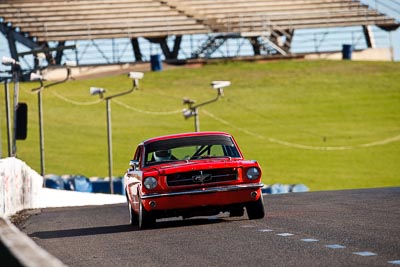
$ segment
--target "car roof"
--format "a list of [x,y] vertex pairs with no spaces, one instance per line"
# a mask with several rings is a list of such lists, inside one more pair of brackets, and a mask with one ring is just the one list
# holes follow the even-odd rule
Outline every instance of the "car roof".
[[156,137],[148,139],[142,142],[144,145],[157,141],[170,139],[186,137],[200,136],[222,135],[231,137],[231,135],[229,133],[217,131],[205,131],[203,132],[191,132],[174,134],[161,136]]

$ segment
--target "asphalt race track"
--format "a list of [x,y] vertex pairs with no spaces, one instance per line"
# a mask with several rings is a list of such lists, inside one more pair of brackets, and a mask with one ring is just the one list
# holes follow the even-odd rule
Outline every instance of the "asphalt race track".
[[128,214],[127,205],[111,205],[107,206],[46,209],[33,214],[21,227],[35,242],[69,266],[256,266],[395,266],[400,264],[400,188],[377,189],[300,193],[264,196],[267,214],[265,219],[249,221],[246,217],[230,218],[225,213],[217,217],[182,220],[178,218],[158,221],[156,229],[139,231],[128,224]]

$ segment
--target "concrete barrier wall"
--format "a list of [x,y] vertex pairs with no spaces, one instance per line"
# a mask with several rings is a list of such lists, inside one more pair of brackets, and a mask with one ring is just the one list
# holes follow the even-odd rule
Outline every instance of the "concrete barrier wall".
[[25,209],[37,208],[39,203],[38,195],[43,183],[43,177],[33,170],[24,162],[15,158],[5,158],[0,160],[0,217],[7,217],[14,214],[19,211]]
[[6,218],[20,211],[26,209],[53,207],[78,206],[87,205],[99,205],[121,203],[126,201],[125,196],[121,195],[112,195],[85,193],[43,188],[43,178],[37,172],[32,169],[24,162],[15,158],[0,159],[0,266],[37,267],[66,267],[62,262],[41,248],[26,235],[21,232],[13,225]]
[[67,267],[59,260],[40,247],[25,234],[22,232],[6,219],[0,217],[0,260],[1,266],[35,267]]

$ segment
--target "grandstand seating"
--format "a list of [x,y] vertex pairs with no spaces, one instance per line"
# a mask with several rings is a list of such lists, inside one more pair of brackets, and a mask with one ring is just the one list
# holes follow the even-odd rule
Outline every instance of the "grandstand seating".
[[54,41],[130,37],[153,37],[171,35],[196,34],[210,32],[238,32],[256,36],[261,32],[270,30],[276,27],[283,29],[292,29],[364,25],[392,26],[397,23],[394,20],[356,1],[348,0],[286,0],[282,1],[266,0],[122,0],[30,0],[2,0],[0,4],[0,13],[4,21],[18,27],[21,32],[25,32],[41,41]]
[[38,41],[57,41],[91,39],[133,37],[154,37],[161,36],[205,33],[211,31],[208,27],[185,15],[158,1],[148,0],[107,0],[77,1],[40,1],[36,0],[30,1],[20,1],[3,1],[0,5],[0,13],[4,21],[11,22],[14,27],[18,27],[21,32],[27,32],[31,37],[36,37]]
[[371,9],[357,1],[347,0],[288,0],[282,1],[262,0],[166,0],[170,5],[182,10],[187,14],[208,19],[214,19],[216,23],[217,27],[214,29],[213,25],[209,25],[212,29],[217,30],[223,27],[226,31],[247,33],[247,35],[256,35],[260,32],[273,29],[274,27],[292,29],[338,27],[360,25],[376,25],[384,27],[396,24],[395,20],[390,18]]
[[[71,40],[86,40],[120,38],[129,38],[134,40],[140,36],[161,44],[164,52],[170,57],[177,56],[181,38],[178,38],[173,52],[169,51],[164,38],[168,36],[177,36],[207,33],[218,33],[228,38],[234,34],[251,39],[255,51],[259,49],[260,41],[255,38],[268,38],[268,43],[283,55],[290,50],[290,43],[295,30],[310,28],[319,28],[376,25],[386,30],[395,30],[400,25],[395,20],[354,0],[198,0],[0,0],[0,28],[5,34],[4,25],[20,33],[31,40],[40,44],[52,41],[64,42]],[[218,46],[224,42],[215,39],[209,44]],[[278,37],[285,37],[285,45],[278,44]],[[136,54],[140,57],[138,49],[134,47]],[[215,50],[206,48],[211,53]]]

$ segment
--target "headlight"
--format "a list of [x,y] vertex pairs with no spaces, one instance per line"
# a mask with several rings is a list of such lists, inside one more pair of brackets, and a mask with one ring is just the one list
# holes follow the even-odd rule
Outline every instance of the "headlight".
[[145,178],[144,182],[144,186],[148,189],[150,190],[155,188],[157,185],[157,180],[153,177],[149,177]]
[[253,168],[249,168],[246,173],[248,179],[252,180],[256,180],[256,179],[260,178],[260,170],[258,168],[252,167]]

